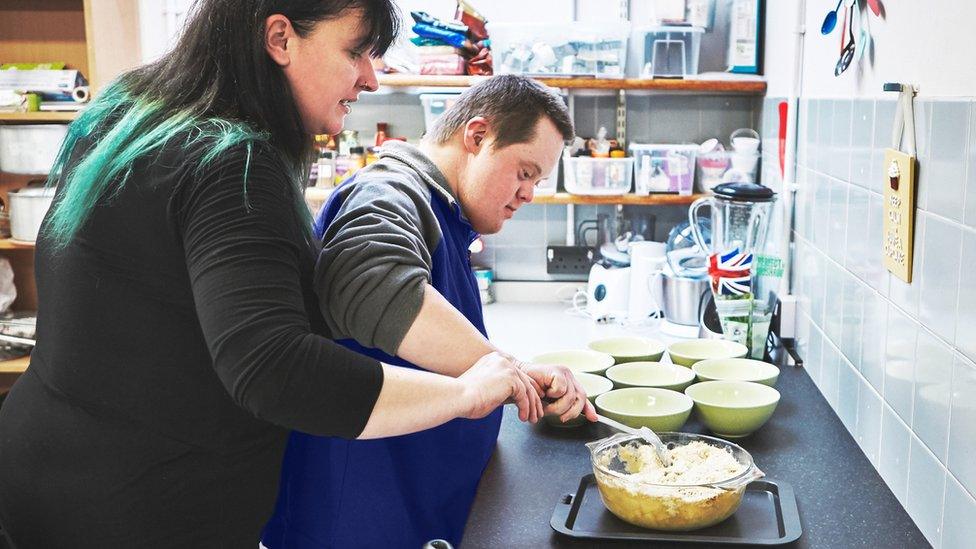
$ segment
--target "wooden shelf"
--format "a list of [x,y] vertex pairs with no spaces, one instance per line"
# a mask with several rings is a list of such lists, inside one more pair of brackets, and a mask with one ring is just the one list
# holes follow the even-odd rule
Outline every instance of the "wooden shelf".
[[35,248],[35,244],[31,242],[27,242],[17,241],[10,238],[2,238],[0,241],[0,250],[16,250],[27,249],[32,250]]
[[21,373],[25,372],[30,362],[30,356],[17,358],[4,361],[0,361],[0,373]]
[[4,112],[0,112],[0,122],[31,123],[60,122],[72,122],[77,116],[79,111],[43,111],[41,112],[20,112],[16,113]]
[[701,194],[686,195],[670,194],[652,194],[648,196],[640,196],[633,194],[601,196],[593,196],[575,195],[564,192],[546,196],[536,196],[532,204],[570,204],[611,205],[615,204],[630,205],[690,205],[694,200],[707,195]]
[[[634,90],[711,93],[736,93],[758,95],[765,95],[767,83],[762,80],[716,80],[694,79],[619,79],[559,77],[537,77],[536,79],[549,86],[570,89],[609,90]],[[451,76],[394,74],[377,75],[379,85],[397,88],[422,87],[467,87],[490,77],[478,76]]]

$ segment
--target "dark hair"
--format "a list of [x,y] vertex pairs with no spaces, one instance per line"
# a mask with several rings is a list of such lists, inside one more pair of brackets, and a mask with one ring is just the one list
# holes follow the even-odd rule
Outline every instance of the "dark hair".
[[[111,82],[71,126],[48,182],[64,184],[63,196],[55,206],[48,228],[59,245],[65,245],[87,218],[98,199],[105,195],[110,184],[124,186],[133,161],[161,148],[176,135],[191,132],[187,142],[207,140],[207,152],[202,161],[203,165],[234,145],[246,144],[248,156],[254,143],[263,142],[277,151],[296,184],[296,207],[308,218],[308,210],[301,202],[299,183],[310,162],[311,143],[280,67],[268,55],[265,48],[265,20],[274,13],[286,16],[300,37],[308,34],[318,22],[339,17],[348,9],[362,9],[364,32],[360,48],[380,57],[394,41],[400,25],[399,11],[391,0],[197,0],[174,49],[155,62],[134,69]],[[92,144],[66,175],[62,173],[74,147],[83,137]]]
[[529,141],[534,137],[537,123],[543,115],[551,120],[565,140],[572,140],[575,134],[573,123],[564,101],[555,91],[528,77],[509,75],[502,75],[489,78],[466,90],[454,104],[438,118],[429,133],[429,138],[436,143],[445,143],[472,118],[479,116],[485,117],[491,123],[495,140],[492,147],[499,148]]

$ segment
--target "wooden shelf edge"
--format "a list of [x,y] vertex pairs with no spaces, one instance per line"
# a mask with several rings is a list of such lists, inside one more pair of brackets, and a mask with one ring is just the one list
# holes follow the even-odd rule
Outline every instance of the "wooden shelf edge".
[[0,250],[32,250],[36,247],[34,243],[28,242],[17,241],[10,238],[2,238],[0,241]]
[[[626,78],[620,79],[557,77],[535,77],[541,82],[549,86],[569,89],[654,90],[678,92],[735,93],[762,95],[766,92],[767,84],[765,80],[720,80],[698,79],[642,79]],[[382,74],[377,76],[380,85],[392,87],[467,87],[490,77],[480,76],[469,76],[393,74]]]
[[21,373],[25,372],[30,362],[30,356],[17,358],[3,361],[0,361],[0,373]]
[[653,194],[646,196],[640,196],[633,194],[600,196],[578,195],[563,192],[545,196],[536,196],[532,204],[567,204],[612,205],[616,204],[631,205],[689,205],[697,199],[707,195],[701,194],[686,195],[670,194]]
[[0,122],[35,122],[39,123],[46,122],[71,122],[78,116],[78,111],[46,112],[0,112]]

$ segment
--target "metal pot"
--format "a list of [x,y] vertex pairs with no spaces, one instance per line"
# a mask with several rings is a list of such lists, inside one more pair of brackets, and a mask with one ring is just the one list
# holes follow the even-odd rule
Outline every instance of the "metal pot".
[[53,200],[56,188],[31,187],[8,193],[8,204],[10,220],[11,237],[16,240],[28,242],[34,242],[37,238],[40,226]]
[[694,326],[699,325],[699,308],[703,297],[709,290],[709,278],[695,278],[678,276],[669,271],[665,271],[663,275],[663,309],[666,320],[676,324]]

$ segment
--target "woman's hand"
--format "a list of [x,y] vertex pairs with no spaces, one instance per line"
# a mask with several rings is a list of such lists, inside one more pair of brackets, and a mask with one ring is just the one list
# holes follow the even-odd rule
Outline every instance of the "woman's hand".
[[483,356],[472,366],[457,378],[463,385],[463,397],[467,412],[462,416],[471,419],[478,419],[486,416],[499,406],[507,402],[513,402],[518,408],[520,420],[536,423],[544,413],[541,397],[541,389],[529,375],[518,367],[518,362],[501,353],[492,352]]
[[569,368],[563,366],[527,363],[516,361],[520,370],[525,373],[544,390],[544,395],[548,403],[543,410],[545,414],[558,415],[561,422],[565,422],[575,418],[582,413],[589,421],[596,421],[596,412],[592,404],[588,399],[584,390]]

